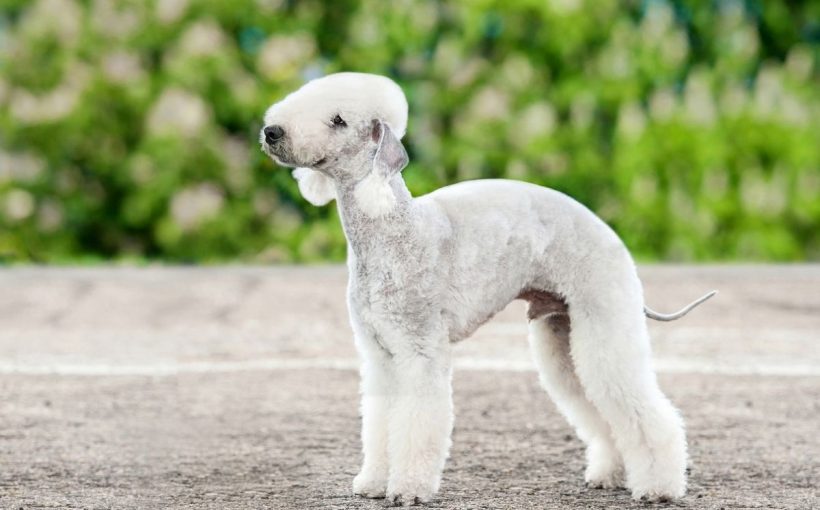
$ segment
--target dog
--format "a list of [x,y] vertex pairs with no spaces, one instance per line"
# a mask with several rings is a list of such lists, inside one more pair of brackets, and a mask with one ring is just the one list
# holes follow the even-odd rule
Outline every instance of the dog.
[[420,197],[412,197],[400,175],[409,158],[400,140],[406,131],[408,104],[400,86],[384,76],[340,72],[313,80],[267,109],[260,137],[261,149],[279,165],[292,167],[302,196],[318,206],[336,199],[348,246],[349,283],[347,297],[351,325],[361,362],[361,399],[363,464],[353,483],[353,493],[403,506],[427,502],[437,493],[449,449],[454,418],[451,394],[452,345],[467,337],[515,298],[528,301],[529,339],[542,384],[586,446],[585,482],[592,487],[627,487],[634,498],[654,501],[681,498],[686,490],[687,445],[682,417],[660,390],[651,363],[646,316],[660,320],[676,319],[713,294],[707,295],[675,314],[661,314],[645,307],[642,288],[632,257],[618,236],[586,206],[555,190],[512,180],[474,180],[445,187]]

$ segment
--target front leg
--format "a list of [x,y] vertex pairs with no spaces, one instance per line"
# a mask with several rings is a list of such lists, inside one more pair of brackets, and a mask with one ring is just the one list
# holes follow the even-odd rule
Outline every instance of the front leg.
[[451,443],[450,437],[453,425],[450,348],[446,345],[434,351],[412,352],[394,356],[393,363],[397,393],[390,408],[388,420],[388,452],[390,464],[390,472],[387,494],[388,501],[395,505],[409,506],[429,501],[439,488],[441,476]]
[[394,384],[389,356],[385,353],[377,351],[362,352],[361,381],[361,403],[362,425],[361,435],[364,461],[360,472],[353,480],[353,490],[355,494],[370,498],[383,498],[386,494],[389,474],[388,453],[388,411]]

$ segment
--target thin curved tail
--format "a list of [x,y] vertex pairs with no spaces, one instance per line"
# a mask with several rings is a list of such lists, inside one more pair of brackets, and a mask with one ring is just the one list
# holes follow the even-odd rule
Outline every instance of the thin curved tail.
[[671,321],[676,320],[686,315],[693,309],[718,293],[718,290],[713,290],[696,300],[686,306],[679,311],[667,314],[656,312],[644,304],[644,311],[646,316],[651,319],[659,321]]

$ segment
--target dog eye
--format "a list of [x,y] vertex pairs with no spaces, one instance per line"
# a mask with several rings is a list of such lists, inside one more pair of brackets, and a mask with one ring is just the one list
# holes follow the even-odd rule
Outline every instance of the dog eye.
[[343,127],[347,125],[345,121],[337,114],[332,120],[332,122],[334,126]]

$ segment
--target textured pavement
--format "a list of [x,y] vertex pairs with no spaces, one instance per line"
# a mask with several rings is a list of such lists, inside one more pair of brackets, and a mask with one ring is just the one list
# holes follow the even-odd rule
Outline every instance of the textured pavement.
[[[305,268],[216,268],[0,269],[0,508],[203,508],[224,509],[381,508],[385,503],[352,497],[349,485],[359,465],[356,362],[344,305],[345,268],[332,266]],[[583,488],[583,448],[540,388],[528,354],[523,303],[515,303],[457,348],[455,383],[456,424],[453,447],[440,492],[429,508],[820,508],[820,266],[725,266],[703,267],[647,266],[640,269],[649,305],[660,311],[672,311],[714,287],[721,294],[677,323],[650,323],[661,385],[686,418],[692,463],[689,494],[679,503],[664,505],[633,504],[626,491]]]

